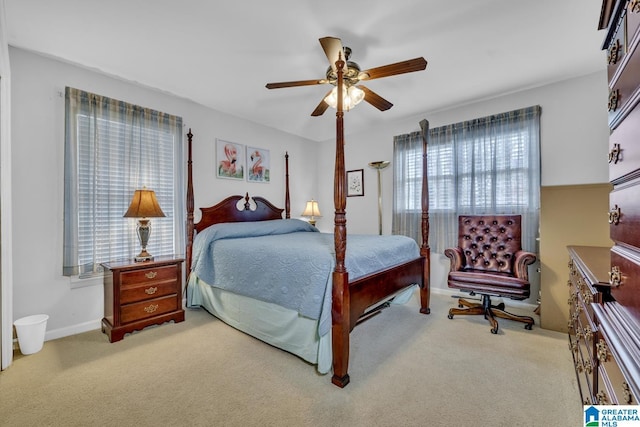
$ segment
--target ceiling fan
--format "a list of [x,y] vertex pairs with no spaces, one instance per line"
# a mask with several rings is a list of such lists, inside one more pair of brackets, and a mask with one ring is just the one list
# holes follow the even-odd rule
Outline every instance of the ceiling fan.
[[336,62],[340,56],[346,63],[343,70],[343,101],[344,109],[348,110],[363,100],[382,111],[390,109],[393,104],[361,84],[361,81],[371,80],[401,74],[424,70],[428,62],[422,57],[373,68],[363,71],[357,63],[350,61],[351,49],[345,45],[344,49],[340,39],[333,37],[326,37],[318,39],[329,61],[330,65],[326,72],[326,77],[322,79],[284,82],[267,84],[266,88],[270,89],[325,84],[330,84],[334,86],[321,101],[311,115],[316,116],[322,115],[329,106],[336,107],[337,99],[337,81]]

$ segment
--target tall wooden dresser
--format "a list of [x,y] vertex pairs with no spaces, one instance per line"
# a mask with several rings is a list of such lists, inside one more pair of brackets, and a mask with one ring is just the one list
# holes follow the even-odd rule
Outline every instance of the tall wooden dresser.
[[[608,283],[590,288],[596,290],[596,294],[582,293],[589,307],[587,311],[592,317],[591,340],[585,343],[592,371],[591,375],[578,374],[578,381],[582,377],[591,383],[586,387],[581,386],[584,404],[640,404],[640,390],[640,46],[640,0],[603,0],[599,28],[607,30],[602,49],[607,51],[609,94],[607,106],[610,131],[609,148],[609,160],[610,181],[613,186],[609,199],[610,209],[608,216],[611,238],[615,244],[608,252]],[[574,253],[571,261],[576,265]]]

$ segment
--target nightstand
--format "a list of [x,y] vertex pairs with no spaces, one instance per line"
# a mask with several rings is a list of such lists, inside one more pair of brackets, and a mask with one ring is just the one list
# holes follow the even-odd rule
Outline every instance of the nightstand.
[[104,317],[102,321],[102,330],[109,338],[110,342],[120,341],[126,333],[140,330],[151,325],[161,324],[169,321],[180,322],[184,320],[184,311],[182,305],[182,258],[168,257],[157,257],[153,260],[141,262],[125,261],[110,262],[101,264],[105,268],[104,279]]

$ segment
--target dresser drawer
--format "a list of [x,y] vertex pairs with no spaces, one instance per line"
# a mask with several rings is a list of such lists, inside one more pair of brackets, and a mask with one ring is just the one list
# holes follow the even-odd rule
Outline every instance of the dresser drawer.
[[636,319],[640,319],[640,282],[634,278],[640,277],[640,266],[631,256],[627,249],[616,245],[611,250],[611,287],[610,291],[613,298],[620,304],[625,307]]
[[177,289],[178,280],[174,279],[163,282],[157,282],[146,284],[127,285],[121,289],[120,298],[120,303],[124,304],[156,298],[162,296],[179,293],[181,290]]
[[124,324],[167,313],[177,310],[178,308],[176,295],[172,295],[163,297],[136,303],[125,305],[121,307],[121,322]]
[[619,66],[625,56],[627,49],[626,24],[626,19],[622,18],[618,22],[616,30],[607,48],[607,67],[608,81],[610,82],[614,79],[616,72],[620,69]]
[[626,54],[625,63],[623,60],[624,69],[614,77],[618,77],[610,82],[610,89],[608,105],[609,117],[609,125],[611,129],[615,129],[626,116],[637,101],[637,95],[636,91],[640,84],[640,52],[637,48]]
[[597,401],[602,404],[638,405],[638,386],[634,379],[638,376],[637,343],[637,333],[638,325],[618,303],[611,303],[604,306],[596,307],[597,318],[599,322],[596,347],[596,358],[599,365],[598,376],[598,385],[602,392],[597,394]]
[[120,275],[121,286],[126,286],[130,284],[150,283],[170,279],[175,280],[177,275],[177,265],[164,265],[166,266],[153,267],[131,271],[123,271]]
[[640,1],[632,0],[628,3],[627,7],[625,19],[626,31],[626,37],[629,43],[633,41],[635,37],[639,37],[638,30],[640,26]]
[[616,187],[610,194],[610,210],[609,214],[610,232],[611,239],[618,243],[623,243],[632,246],[640,248],[640,181],[635,182]]
[[610,181],[615,181],[622,177],[635,171],[640,168],[640,104],[637,104],[626,119],[611,133],[609,140],[609,177]]

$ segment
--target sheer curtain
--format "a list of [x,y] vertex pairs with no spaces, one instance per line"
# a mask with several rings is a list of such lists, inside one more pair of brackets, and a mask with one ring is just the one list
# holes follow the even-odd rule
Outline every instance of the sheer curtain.
[[182,133],[182,118],[71,88],[66,88],[65,158],[64,247],[63,271],[65,275],[82,275],[101,271],[99,263],[116,259],[131,258],[140,251],[140,245],[136,233],[136,220],[123,218],[135,190],[144,187],[154,190],[165,217],[152,219],[152,231],[148,249],[153,255],[167,255],[176,253],[176,248],[184,245],[184,196]]
[[[499,114],[431,129],[429,133],[427,174],[429,187],[430,229],[429,244],[433,252],[443,253],[446,248],[455,245],[457,238],[457,216],[463,214],[521,214],[523,219],[523,248],[536,253],[539,222],[540,192],[540,106],[534,106]],[[392,233],[412,236],[419,242],[420,205],[421,143],[420,131],[394,137],[394,199]]]

